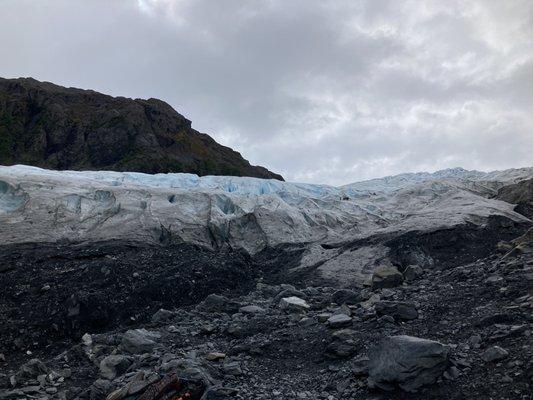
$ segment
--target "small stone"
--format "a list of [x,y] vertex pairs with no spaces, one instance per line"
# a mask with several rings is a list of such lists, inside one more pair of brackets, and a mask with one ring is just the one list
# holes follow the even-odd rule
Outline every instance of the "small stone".
[[49,291],[51,288],[52,287],[48,284],[44,284],[41,289],[41,291],[46,292],[44,291]]
[[255,305],[250,305],[242,307],[239,310],[240,313],[247,314],[258,314],[263,313],[266,311],[263,308]]
[[307,311],[310,307],[305,300],[295,296],[283,298],[280,301],[280,308],[287,312],[298,312]]
[[226,358],[226,354],[219,352],[211,352],[206,355],[206,359],[209,361],[215,361],[219,360],[224,359]]
[[86,333],[81,337],[83,345],[89,347],[93,344],[92,337],[90,334]]
[[223,370],[226,375],[228,375],[237,376],[242,375],[242,370],[239,362],[231,362],[223,365]]
[[503,277],[497,275],[493,275],[486,279],[485,282],[487,284],[498,284],[503,282],[504,281]]
[[344,327],[351,325],[352,321],[352,318],[344,314],[339,314],[335,315],[330,316],[327,321],[328,326],[334,329]]
[[454,380],[460,376],[460,372],[457,367],[453,366],[452,366],[445,371],[443,375],[445,379],[452,380]]
[[317,315],[317,318],[318,322],[323,323],[327,321],[331,316],[331,314],[329,313],[321,313]]
[[468,343],[473,347],[475,348],[479,348],[482,340],[481,336],[478,334],[474,334],[468,339]]

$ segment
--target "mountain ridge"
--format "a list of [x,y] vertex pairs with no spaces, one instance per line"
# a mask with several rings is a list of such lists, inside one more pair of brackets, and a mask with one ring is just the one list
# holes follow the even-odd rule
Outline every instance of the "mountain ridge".
[[195,173],[199,175],[220,175],[249,176],[282,180],[282,176],[274,173],[261,166],[253,166],[237,152],[228,147],[220,145],[208,135],[194,130],[190,121],[162,100],[154,99],[131,99],[124,97],[114,97],[91,90],[64,87],[48,82],[41,82],[32,78],[0,79],[0,165],[26,164],[49,169],[138,171],[147,173],[174,172]]

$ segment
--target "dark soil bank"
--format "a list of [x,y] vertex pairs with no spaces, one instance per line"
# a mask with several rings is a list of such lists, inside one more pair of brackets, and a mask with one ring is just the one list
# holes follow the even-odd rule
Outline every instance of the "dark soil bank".
[[109,242],[89,245],[33,245],[5,246],[0,249],[0,317],[0,352],[8,353],[14,349],[34,349],[64,338],[79,338],[84,332],[97,332],[117,326],[137,324],[144,321],[160,308],[171,308],[195,304],[211,293],[244,293],[254,287],[257,274],[248,255],[237,251],[227,251],[213,252],[200,247],[186,244],[163,247],[146,247],[118,242]]

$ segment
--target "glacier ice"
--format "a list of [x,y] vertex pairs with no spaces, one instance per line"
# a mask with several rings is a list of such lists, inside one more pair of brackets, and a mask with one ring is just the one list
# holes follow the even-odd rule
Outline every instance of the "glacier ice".
[[503,215],[516,220],[525,218],[513,212],[510,204],[488,198],[500,187],[533,175],[533,167],[486,173],[457,168],[428,173],[403,174],[336,187],[325,185],[295,183],[245,177],[211,176],[177,173],[152,175],[132,172],[94,171],[53,171],[21,165],[0,166],[0,235],[4,243],[65,240],[78,241],[121,239],[157,243],[164,228],[178,239],[213,247],[226,244],[256,252],[267,246],[282,243],[334,242],[387,232],[432,229],[473,221],[477,223],[490,215]]

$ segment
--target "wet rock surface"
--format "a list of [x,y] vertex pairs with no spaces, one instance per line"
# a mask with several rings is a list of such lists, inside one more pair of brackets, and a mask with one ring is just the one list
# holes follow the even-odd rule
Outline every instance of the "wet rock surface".
[[[421,399],[529,399],[532,388],[533,325],[532,254],[527,252],[499,253],[493,240],[482,258],[465,262],[456,249],[450,248],[450,258],[456,255],[460,261],[439,264],[444,250],[438,249],[440,257],[413,280],[396,281],[393,287],[363,286],[357,281],[348,290],[319,282],[313,269],[293,273],[235,251],[213,252],[187,245],[154,249],[103,244],[89,248],[68,246],[23,251],[18,247],[3,248],[0,265],[8,266],[0,274],[3,289],[1,296],[0,399],[108,399],[137,398],[157,390],[174,397],[188,394],[191,399]],[[280,253],[278,248],[268,260],[292,259],[289,253]],[[108,310],[108,319],[99,319],[99,310]]]

